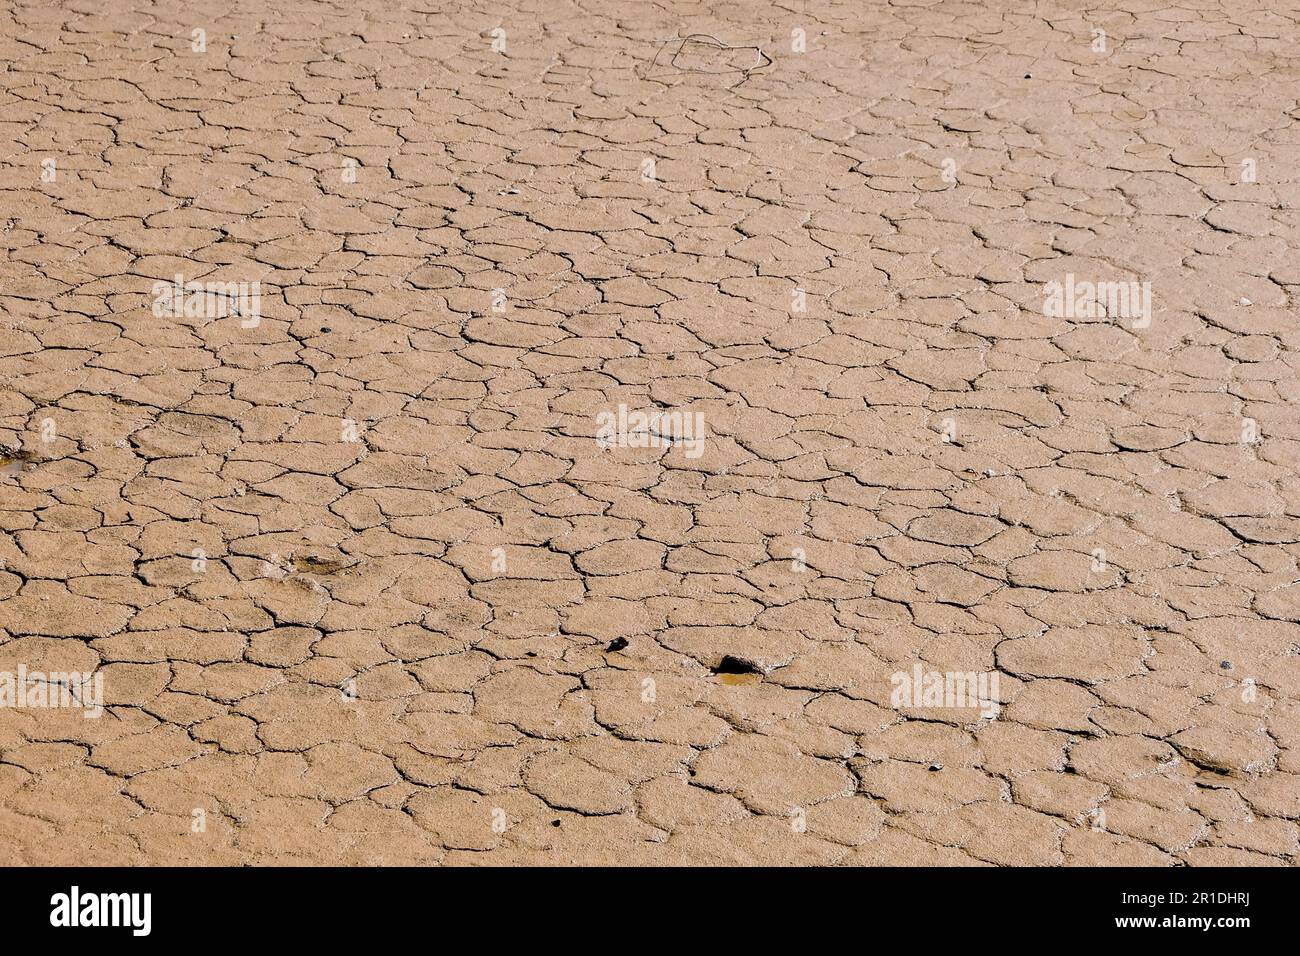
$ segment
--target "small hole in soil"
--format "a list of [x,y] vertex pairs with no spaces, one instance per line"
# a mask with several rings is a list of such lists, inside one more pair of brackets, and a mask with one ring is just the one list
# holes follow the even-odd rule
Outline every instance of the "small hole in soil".
[[761,673],[760,669],[751,663],[729,655],[723,657],[719,664],[712,669],[715,674],[732,674]]
[[720,683],[727,685],[746,685],[759,683],[762,679],[762,671],[756,665],[729,655],[724,657],[712,670],[717,677]]

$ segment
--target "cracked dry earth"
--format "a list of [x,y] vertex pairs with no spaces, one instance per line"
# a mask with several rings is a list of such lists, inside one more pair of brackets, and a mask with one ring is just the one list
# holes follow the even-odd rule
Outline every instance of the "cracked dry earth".
[[[1065,3],[819,2],[786,6],[573,0],[170,3],[8,0],[0,12],[0,208],[5,256],[0,278],[0,670],[101,674],[105,711],[98,720],[73,707],[0,709],[0,860],[12,864],[1295,864],[1300,816],[1300,507],[1296,297],[1300,292],[1296,20],[1254,2],[1131,0],[1082,13]],[[1151,282],[1153,321],[1044,316],[1044,284],[1066,278]],[[704,450],[600,446],[596,416],[620,406],[702,413]],[[154,315],[154,282],[261,282],[261,321]],[[996,671],[1000,710],[893,705],[891,674]]]

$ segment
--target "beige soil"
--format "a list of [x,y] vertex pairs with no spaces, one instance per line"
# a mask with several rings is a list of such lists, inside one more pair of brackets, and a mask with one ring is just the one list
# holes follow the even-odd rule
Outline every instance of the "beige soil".
[[[0,709],[0,863],[269,863],[1294,864],[1300,851],[1300,374],[1300,153],[1296,19],[1254,2],[1131,2],[1081,15],[1073,2],[531,2],[9,0],[0,14],[0,528],[0,672],[98,672],[106,710],[98,720],[73,707]],[[1043,314],[1044,285],[1065,280],[1150,282],[1153,318]],[[701,413],[703,446],[602,447],[596,417],[619,408]],[[260,318],[155,315],[154,283],[261,283]],[[892,676],[922,670],[997,675],[999,709],[894,704]]]

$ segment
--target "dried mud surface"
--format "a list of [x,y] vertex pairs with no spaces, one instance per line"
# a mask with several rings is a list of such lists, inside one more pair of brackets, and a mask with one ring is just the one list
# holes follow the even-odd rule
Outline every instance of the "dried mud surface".
[[[1300,425],[1296,418],[1300,257],[1297,19],[1254,2],[976,3],[396,2],[7,0],[0,12],[0,528],[0,671],[100,672],[106,710],[0,709],[0,863],[1283,865],[1296,863],[1300,794]],[[1043,284],[1066,276],[1151,282],[1153,322],[1043,316]],[[154,316],[152,286],[177,274],[194,281],[261,282],[261,323]],[[600,447],[595,416],[619,406],[699,411],[708,427],[705,449]],[[891,707],[892,673],[925,670],[999,673],[1000,712]]]

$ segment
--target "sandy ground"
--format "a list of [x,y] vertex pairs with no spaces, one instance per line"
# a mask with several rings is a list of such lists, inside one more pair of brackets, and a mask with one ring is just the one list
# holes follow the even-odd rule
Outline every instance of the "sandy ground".
[[1300,851],[1300,506],[1296,296],[1300,289],[1297,22],[1255,2],[1134,0],[1081,15],[1072,3],[982,2],[405,2],[6,0],[0,12],[0,449],[0,863],[267,863],[1294,864]]

